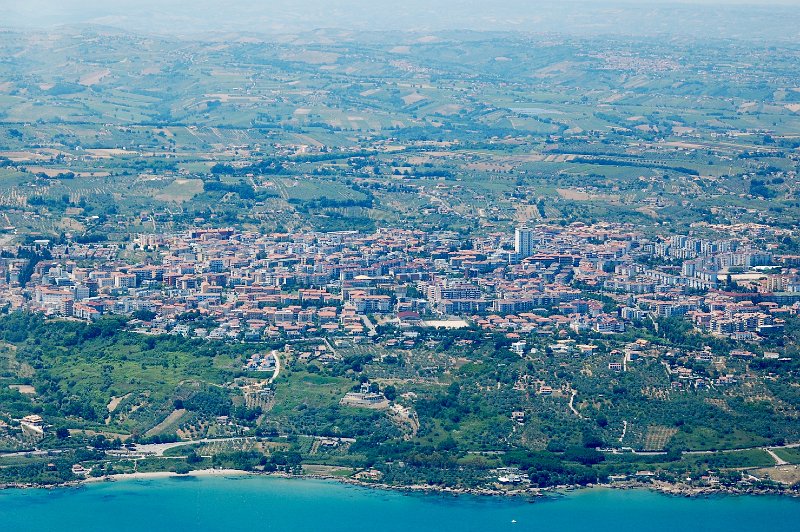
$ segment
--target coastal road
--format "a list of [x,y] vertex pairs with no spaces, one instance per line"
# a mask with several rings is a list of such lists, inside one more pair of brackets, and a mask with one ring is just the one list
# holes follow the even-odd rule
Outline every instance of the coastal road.
[[[778,446],[737,448],[733,449],[683,451],[681,455],[710,455],[720,453],[732,453],[745,451],[758,450],[764,451],[770,455],[776,463],[775,466],[790,465],[792,464],[782,459],[773,451],[777,449],[788,449],[800,447],[800,442],[797,442]],[[604,452],[611,452],[615,454],[622,452],[629,453],[636,455],[651,456],[666,455],[667,451],[645,451],[613,449],[600,449]]]
[[[243,436],[241,437],[215,438],[207,438],[169,443],[155,444],[140,444],[136,445],[135,450],[131,453],[138,454],[146,454],[150,456],[163,456],[165,451],[172,448],[190,445],[195,445],[205,443],[228,442],[240,442],[256,440],[256,437],[250,436]],[[339,437],[334,439],[341,442],[353,443],[357,440],[350,438],[343,438]],[[300,435],[301,436],[318,439],[321,436],[307,435]]]
[[3,453],[0,453],[0,457],[28,456],[43,456],[53,454],[58,454],[63,452],[66,450],[58,449],[52,450],[41,450],[23,451]]
[[232,441],[243,441],[256,439],[253,437],[231,437],[229,438],[206,438],[195,440],[182,441],[170,443],[148,444],[137,444],[132,452],[138,454],[146,454],[152,456],[163,456],[165,451],[169,449],[186,445]]
[[787,449],[800,447],[800,442],[777,446],[763,447],[753,447],[733,449],[712,450],[692,451],[685,451],[681,454],[688,455],[700,455],[720,453],[729,453],[753,450],[762,450],[769,454],[776,463],[776,466],[788,465],[790,463],[780,458],[777,454],[773,453],[775,449]]

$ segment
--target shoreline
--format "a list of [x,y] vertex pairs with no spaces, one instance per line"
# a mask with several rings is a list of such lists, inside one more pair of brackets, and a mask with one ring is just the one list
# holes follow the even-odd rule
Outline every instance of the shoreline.
[[175,472],[169,471],[139,472],[135,473],[123,473],[100,477],[92,477],[76,481],[80,484],[88,484],[100,482],[105,482],[135,480],[142,480],[159,478],[182,477],[189,477],[196,476],[200,477],[209,476],[241,476],[253,474],[252,472],[234,469],[203,469],[192,471],[186,474],[180,474]]
[[664,482],[644,482],[630,481],[615,483],[579,485],[565,485],[541,488],[532,487],[516,489],[444,487],[424,484],[402,485],[395,485],[322,474],[293,475],[284,473],[209,468],[191,471],[185,474],[167,471],[123,473],[100,477],[91,477],[54,485],[22,484],[0,485],[0,489],[54,489],[87,485],[103,482],[119,482],[166,478],[221,477],[233,477],[258,476],[301,480],[306,479],[332,481],[342,484],[377,490],[410,493],[450,495],[455,496],[465,495],[487,497],[522,497],[532,499],[542,499],[560,497],[572,493],[594,489],[631,490],[645,490],[667,496],[691,498],[718,496],[765,496],[800,497],[800,492],[771,489],[691,486]]

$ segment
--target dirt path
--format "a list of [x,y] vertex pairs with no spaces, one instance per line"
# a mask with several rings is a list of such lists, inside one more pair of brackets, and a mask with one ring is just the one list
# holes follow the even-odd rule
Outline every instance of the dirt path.
[[113,413],[119,405],[121,401],[128,397],[131,394],[126,394],[126,395],[118,397],[112,397],[111,401],[107,404],[107,409],[109,413]]
[[570,410],[575,414],[578,418],[583,419],[583,417],[580,413],[574,406],[574,400],[578,392],[574,389],[570,398],[569,405]]
[[162,431],[168,426],[176,421],[186,413],[186,409],[176,409],[171,413],[161,422],[151,429],[146,432],[144,436],[152,436],[158,434]]
[[275,369],[272,377],[268,380],[268,384],[272,384],[278,377],[280,373],[281,366],[280,362],[280,358],[277,351],[273,351],[272,353],[275,358]]
[[127,394],[119,397],[112,397],[111,401],[107,405],[108,416],[105,419],[105,425],[110,425],[112,419],[112,415],[122,401],[131,394]]

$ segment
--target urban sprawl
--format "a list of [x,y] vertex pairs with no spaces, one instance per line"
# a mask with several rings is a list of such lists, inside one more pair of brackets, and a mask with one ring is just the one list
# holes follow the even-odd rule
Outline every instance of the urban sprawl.
[[[376,327],[386,324],[454,328],[474,326],[511,336],[565,330],[611,334],[623,332],[629,322],[679,316],[706,332],[752,342],[781,333],[785,316],[800,309],[800,257],[771,253],[782,230],[753,225],[726,228],[731,237],[718,239],[679,235],[649,238],[629,224],[575,223],[568,226],[549,225],[521,226],[514,233],[465,238],[454,232],[425,232],[387,228],[368,235],[349,231],[331,233],[257,234],[228,229],[199,229],[173,235],[140,235],[123,244],[52,243],[43,239],[15,251],[0,260],[0,298],[7,308],[94,321],[105,314],[134,314],[138,332],[253,341],[268,339],[342,335],[363,338],[376,335]],[[213,326],[189,326],[183,316],[209,317]],[[127,251],[147,258],[137,265],[119,258]]]

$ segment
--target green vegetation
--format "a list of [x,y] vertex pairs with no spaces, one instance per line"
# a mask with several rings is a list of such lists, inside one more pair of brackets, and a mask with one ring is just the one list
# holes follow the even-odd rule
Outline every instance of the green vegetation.
[[[421,42],[408,35],[408,54],[393,53],[397,35],[347,37],[327,46],[275,42],[269,46],[238,42],[221,49],[199,42],[182,49],[166,38],[152,38],[144,45],[135,35],[114,35],[114,46],[96,45],[113,38],[86,28],[84,33],[59,33],[18,50],[22,36],[9,31],[0,38],[0,49],[9,60],[1,64],[0,113],[0,206],[8,225],[25,234],[56,238],[63,233],[120,241],[129,232],[161,232],[201,224],[262,229],[368,230],[388,225],[487,233],[529,219],[573,221],[608,220],[633,222],[656,231],[683,231],[695,222],[718,224],[752,222],[790,228],[800,220],[800,207],[793,186],[800,120],[798,92],[785,82],[798,74],[791,47],[781,42],[768,49],[737,44],[725,49],[710,43],[619,42],[600,38],[527,39],[513,34],[473,36],[462,41]],[[60,152],[55,156],[34,146],[50,146]],[[184,53],[197,59],[187,64]]]
[[[238,369],[256,346],[133,334],[125,330],[125,319],[104,319],[92,324],[55,320],[19,313],[0,318],[0,337],[6,342],[0,384],[2,417],[8,421],[33,413],[42,414],[48,427],[42,439],[1,438],[7,450],[68,449],[48,460],[43,457],[1,458],[0,480],[17,483],[28,477],[44,483],[71,480],[66,463],[82,462],[96,474],[130,469],[184,471],[206,467],[232,467],[248,470],[300,472],[302,464],[379,470],[383,482],[469,487],[495,482],[494,468],[513,467],[527,475],[535,486],[594,483],[619,474],[630,475],[645,468],[680,476],[774,465],[771,456],[759,449],[730,452],[681,453],[686,450],[714,450],[771,445],[798,440],[797,425],[766,403],[748,401],[746,388],[668,392],[664,400],[650,400],[656,389],[669,390],[662,364],[644,359],[633,363],[625,374],[610,374],[605,366],[615,338],[592,340],[604,346],[595,354],[579,359],[538,348],[539,356],[521,358],[509,351],[506,339],[469,330],[448,332],[419,329],[417,340],[426,349],[397,349],[380,345],[339,347],[343,362],[326,365],[284,356],[284,369],[274,388],[275,403],[256,408],[246,406],[243,389],[236,385],[245,375]],[[403,421],[382,411],[339,405],[340,398],[369,381],[371,389],[391,396],[413,411],[416,422]],[[102,453],[130,442],[161,443],[200,438],[221,437],[218,443],[183,445],[166,450],[165,457],[130,460],[107,457]],[[575,402],[580,418],[570,411],[566,393],[543,396],[524,388],[511,388],[524,375],[560,390],[576,387],[582,391]],[[623,421],[628,425],[621,445],[667,450],[665,454],[613,454],[596,449],[618,445]],[[454,369],[432,375],[416,359]],[[787,461],[797,462],[795,448],[777,449]],[[9,384],[32,386],[36,394],[23,394]],[[511,420],[511,411],[525,412],[524,424]],[[392,338],[392,328],[383,328],[384,338]],[[81,455],[87,443],[95,454]],[[671,343],[684,341],[670,333]]]
[[[88,324],[70,321],[46,322],[39,315],[13,314],[0,320],[0,338],[12,345],[15,359],[30,368],[32,374],[19,381],[19,376],[7,371],[0,379],[2,393],[9,401],[3,401],[3,409],[11,416],[18,417],[37,412],[58,427],[89,429],[122,434],[142,435],[172,412],[175,401],[182,401],[191,413],[210,416],[231,414],[232,403],[228,394],[210,385],[224,383],[237,373],[243,349],[234,345],[187,340],[180,336],[150,337],[123,332],[125,320],[111,318]],[[28,397],[8,389],[8,384],[21,383],[35,387],[36,396]],[[115,398],[119,398],[113,412],[109,412],[109,406]]]
[[800,464],[800,448],[795,447],[793,448],[789,448],[777,449],[774,451],[777,456],[791,464]]

